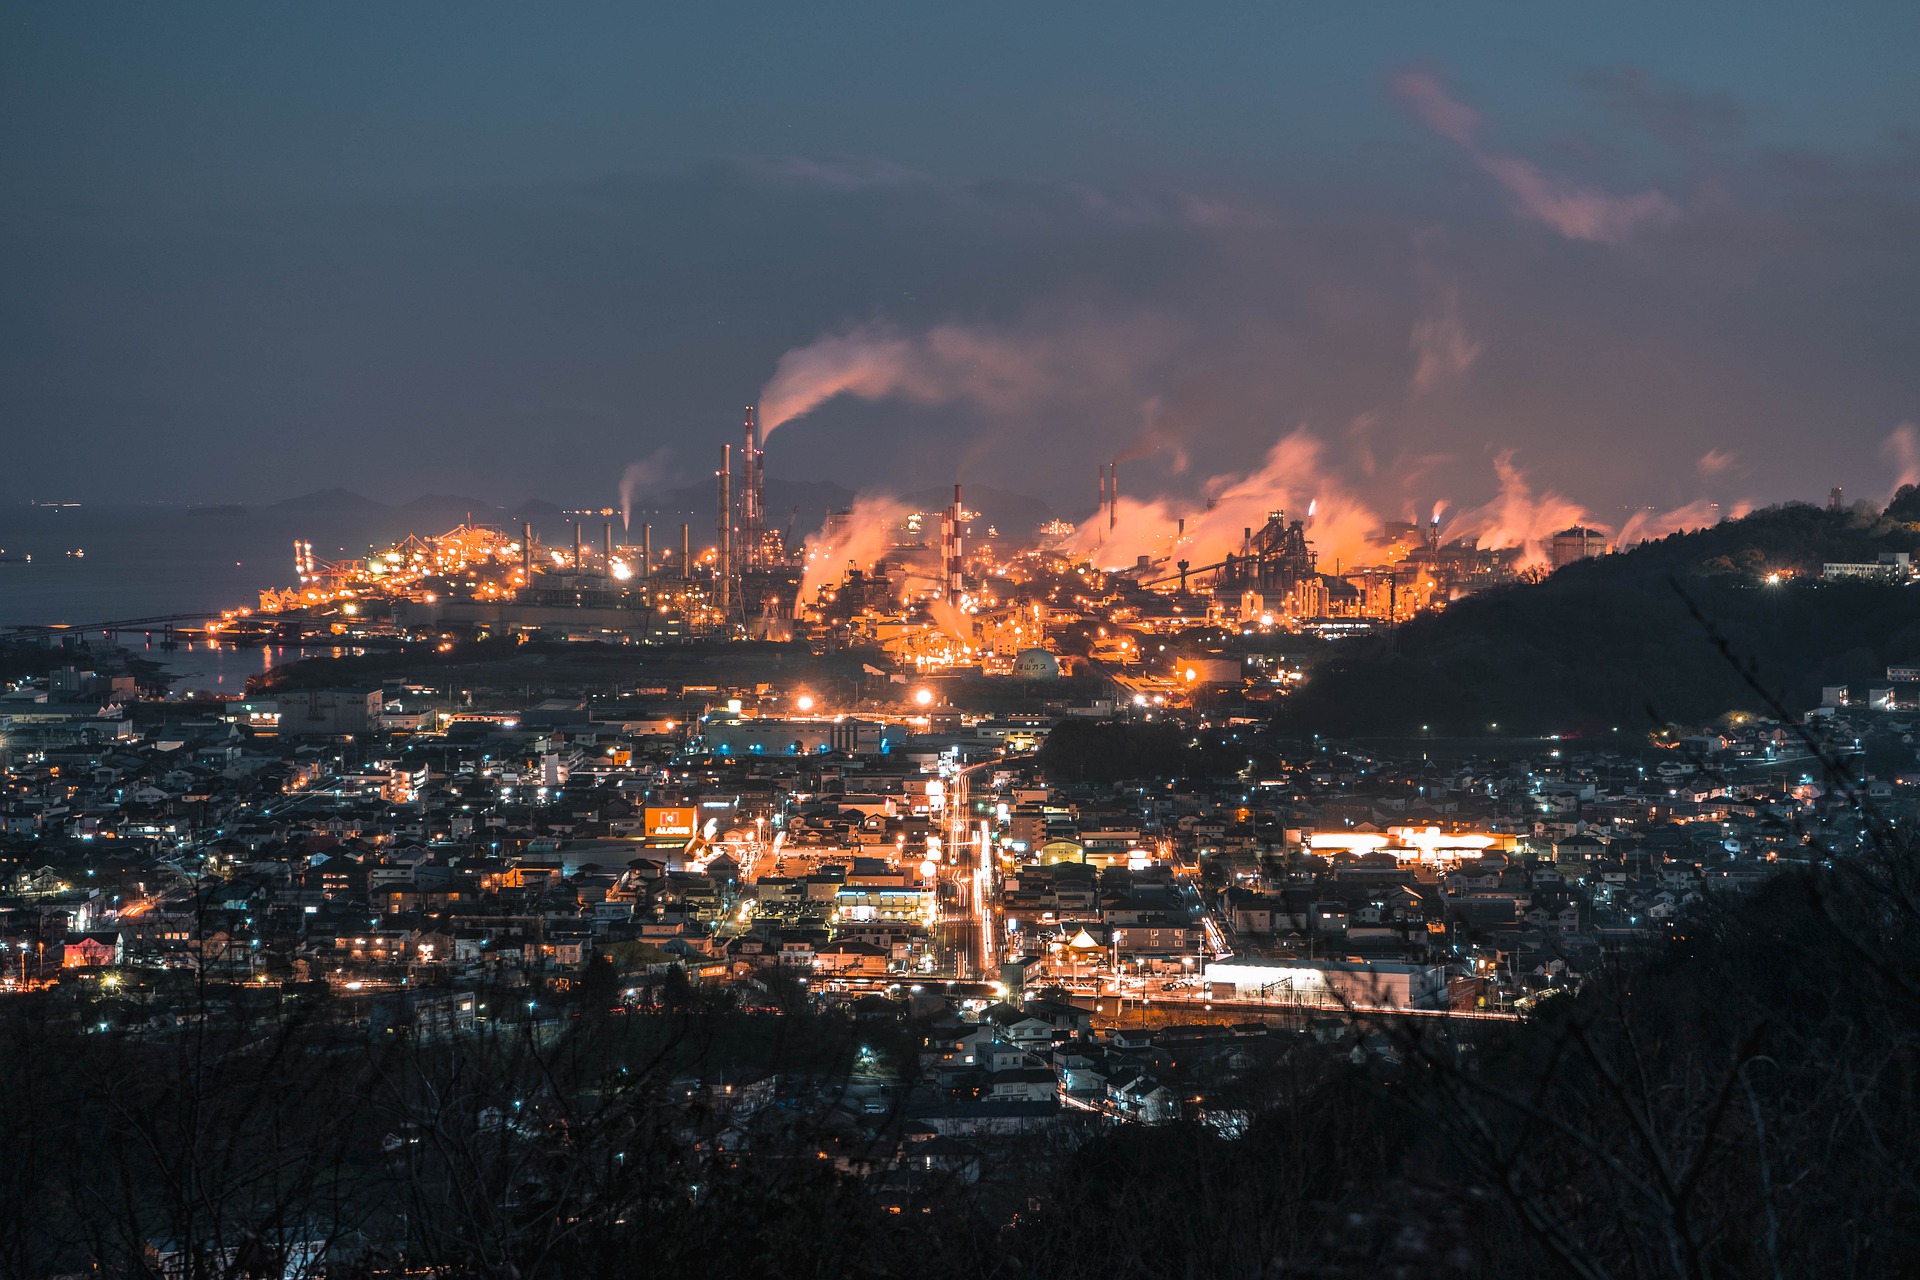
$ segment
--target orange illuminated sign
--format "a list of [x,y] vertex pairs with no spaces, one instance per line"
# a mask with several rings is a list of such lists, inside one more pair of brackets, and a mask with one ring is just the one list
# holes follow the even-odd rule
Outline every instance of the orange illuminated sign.
[[697,808],[663,808],[648,807],[645,811],[644,831],[647,838],[691,838],[697,833],[699,816]]

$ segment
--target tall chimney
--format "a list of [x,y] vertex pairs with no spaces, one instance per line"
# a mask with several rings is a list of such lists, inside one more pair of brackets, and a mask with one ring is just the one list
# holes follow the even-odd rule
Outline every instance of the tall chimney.
[[610,574],[612,569],[614,543],[611,523],[609,522],[603,525],[602,554],[604,571]]
[[576,573],[580,572],[582,568],[582,526],[580,521],[577,519],[572,522],[573,548],[573,556],[572,571]]
[[681,551],[681,574],[683,579],[691,581],[691,557],[690,528],[689,524],[683,522],[682,526]]
[[760,499],[758,473],[758,440],[754,409],[748,405],[745,410],[742,479],[739,501],[741,545],[736,551],[742,569],[756,564],[759,547]]
[[722,466],[718,472],[716,569],[715,574],[715,602],[723,613],[730,610],[730,589],[732,573],[732,521],[731,482],[732,478],[731,445],[723,445]]
[[1111,470],[1111,478],[1108,487],[1109,509],[1109,531],[1113,530],[1117,522],[1118,477],[1117,470],[1117,461],[1110,464]]
[[943,522],[943,572],[946,598],[951,603],[958,603],[963,593],[961,530],[963,509],[961,484],[955,483],[953,502]]
[[531,568],[532,558],[532,529],[529,521],[523,521],[522,526],[521,544],[522,550],[522,571],[523,587],[530,588],[532,584]]
[[652,562],[651,523],[643,524],[642,552],[643,550],[641,576],[645,578],[651,578]]

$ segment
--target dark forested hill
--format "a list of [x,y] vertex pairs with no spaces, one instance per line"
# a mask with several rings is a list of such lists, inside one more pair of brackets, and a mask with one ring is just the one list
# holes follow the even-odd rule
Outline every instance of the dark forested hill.
[[1282,712],[1290,727],[1330,734],[1444,732],[1576,733],[1670,721],[1699,722],[1760,701],[1709,638],[1711,626],[1770,691],[1796,710],[1817,702],[1821,685],[1882,681],[1887,663],[1920,659],[1920,589],[1818,582],[1825,561],[1871,561],[1882,551],[1913,551],[1920,543],[1920,529],[1864,511],[1833,512],[1794,504],[1569,566],[1540,582],[1478,595],[1384,635],[1334,649]]

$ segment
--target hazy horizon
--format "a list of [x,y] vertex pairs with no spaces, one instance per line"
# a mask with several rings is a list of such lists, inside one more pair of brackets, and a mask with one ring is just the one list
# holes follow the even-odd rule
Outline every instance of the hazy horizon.
[[1264,476],[1275,502],[1374,519],[1424,518],[1437,504],[1490,531],[1578,514],[1615,527],[1648,507],[1674,520],[1845,490],[1875,502],[1920,473],[1920,295],[1911,245],[1920,222],[1920,91],[1903,64],[1920,12],[1884,5],[1811,31],[1787,5],[1598,15],[1399,5],[1372,15],[1164,14],[1148,9],[721,15],[584,7],[563,23],[505,8],[174,11],[25,5],[0,53],[0,225],[13,287],[0,296],[0,362],[10,454],[0,497],[213,504],[341,486],[390,503],[428,492],[611,505],[634,467],[663,489],[705,482],[749,401],[792,417],[768,437],[768,476],[892,494],[962,481],[1032,494],[1071,518],[1092,510],[1096,466],[1120,457],[1125,497],[1188,512],[1248,476]]

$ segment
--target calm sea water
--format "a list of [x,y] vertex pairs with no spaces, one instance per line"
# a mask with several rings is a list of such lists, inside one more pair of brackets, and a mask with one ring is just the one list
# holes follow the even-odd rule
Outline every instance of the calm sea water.
[[[57,623],[79,625],[257,605],[260,590],[296,583],[292,546],[295,537],[311,541],[317,559],[358,557],[410,534],[443,533],[460,519],[405,511],[297,512],[267,508],[239,514],[197,514],[180,505],[47,507],[4,505],[0,513],[0,626]],[[176,688],[240,691],[248,675],[300,655],[293,651],[196,647],[162,653],[156,633],[152,656],[177,674]],[[140,637],[128,634],[122,641],[139,649]]]

